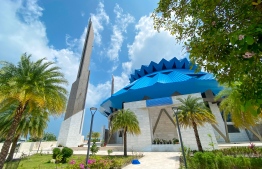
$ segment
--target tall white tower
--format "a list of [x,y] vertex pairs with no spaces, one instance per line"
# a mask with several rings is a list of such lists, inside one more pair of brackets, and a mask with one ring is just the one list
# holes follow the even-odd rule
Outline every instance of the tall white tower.
[[60,144],[64,146],[71,147],[76,147],[82,143],[82,131],[84,119],[85,111],[85,103],[88,86],[89,80],[89,73],[90,75],[89,67],[92,48],[94,37],[94,33],[91,20],[90,18],[88,27],[85,41],[82,53],[81,61],[80,64],[76,81],[72,84],[72,85],[68,102],[65,116],[61,126],[57,144],[59,145]]

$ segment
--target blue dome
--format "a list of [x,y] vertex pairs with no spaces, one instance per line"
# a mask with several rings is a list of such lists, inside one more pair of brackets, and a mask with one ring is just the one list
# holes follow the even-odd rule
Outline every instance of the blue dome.
[[158,63],[152,62],[147,66],[142,65],[141,70],[135,70],[134,74],[131,74],[130,80],[130,84],[126,86],[122,89],[115,93],[109,98],[104,101],[101,105],[100,112],[106,116],[108,116],[112,113],[114,109],[122,109],[123,103],[126,102],[130,102],[148,99],[153,99],[173,96],[175,94],[182,94],[180,95],[195,93],[201,93],[211,89],[213,93],[216,94],[223,88],[220,87],[212,74],[204,72],[195,73],[196,65],[192,65],[187,59],[178,60],[177,58],[173,58],[172,60],[168,61],[163,59]]

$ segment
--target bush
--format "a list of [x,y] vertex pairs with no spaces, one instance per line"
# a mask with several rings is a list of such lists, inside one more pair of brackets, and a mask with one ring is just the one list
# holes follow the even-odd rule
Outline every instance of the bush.
[[[238,154],[242,154],[244,149],[233,148],[230,150],[226,150],[226,154],[231,154],[231,156],[224,155],[225,151],[223,150],[219,152],[219,150],[217,150],[213,152],[207,152],[201,153],[203,152],[197,152],[192,156],[187,156],[188,168],[193,169],[244,169],[262,169],[262,159],[260,158],[249,157],[249,152],[247,151],[246,157]],[[235,154],[231,152],[239,152]]]
[[[90,160],[89,158],[88,163],[88,168],[93,169],[117,169],[122,168],[128,164],[132,163],[130,162],[135,158],[132,156],[125,157],[113,156],[90,156]],[[85,164],[85,158],[79,158],[77,159],[71,159],[66,167],[66,169],[84,169],[84,167],[87,167]],[[139,157],[141,157],[140,155]]]
[[94,155],[99,151],[99,147],[97,147],[96,142],[93,142],[92,146],[90,150],[92,153],[92,155]]
[[64,147],[61,152],[62,156],[63,157],[61,162],[64,163],[66,163],[68,158],[70,158],[73,154],[73,150],[71,148],[65,147]]
[[54,148],[53,151],[53,156],[52,154],[53,159],[56,159],[57,155],[61,153],[61,150],[58,148]]
[[111,161],[112,163],[112,167],[115,168],[121,168],[124,164],[124,160],[119,159],[115,159]]
[[252,167],[250,168],[255,169],[261,169],[262,167],[261,168],[262,164],[262,158],[251,158],[250,160],[250,164]]
[[107,150],[108,154],[109,155],[114,152],[113,151],[112,149],[109,149]]

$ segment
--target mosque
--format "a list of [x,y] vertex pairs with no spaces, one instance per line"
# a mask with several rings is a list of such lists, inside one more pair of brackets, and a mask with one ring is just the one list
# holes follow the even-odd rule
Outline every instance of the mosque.
[[[213,75],[209,73],[201,71],[196,73],[197,66],[190,63],[186,58],[179,60],[175,57],[169,61],[162,59],[159,63],[151,62],[148,66],[142,65],[140,70],[135,70],[133,74],[130,75],[130,84],[113,94],[101,104],[100,111],[110,122],[113,113],[120,109],[129,109],[135,113],[138,119],[141,131],[141,134],[137,136],[128,135],[127,140],[128,151],[179,151],[180,145],[178,144],[155,144],[157,139],[168,142],[178,138],[178,131],[176,125],[173,120],[173,112],[172,107],[177,107],[182,104],[176,98],[185,98],[189,95],[203,98],[203,102],[207,105],[215,116],[217,121],[217,125],[206,124],[204,127],[198,127],[198,131],[203,148],[206,149],[217,148],[218,144],[226,141],[222,137],[226,135],[225,125],[227,125],[231,142],[249,142],[251,137],[252,137],[248,131],[239,129],[234,127],[231,122],[224,122],[222,115],[219,109],[219,102],[215,101],[214,96],[223,89],[218,83]],[[192,149],[197,149],[197,145],[195,140],[195,136],[192,128],[181,128],[181,133],[183,140],[184,146],[189,147]],[[111,136],[110,143],[117,144],[122,144],[123,141],[121,131]],[[211,148],[210,143],[214,143]]]

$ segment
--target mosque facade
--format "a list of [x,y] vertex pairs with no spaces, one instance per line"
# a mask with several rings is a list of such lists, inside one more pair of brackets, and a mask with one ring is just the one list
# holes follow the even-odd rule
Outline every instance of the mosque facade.
[[[177,144],[156,144],[157,140],[161,140],[169,143],[171,141],[175,139],[179,139],[178,130],[173,120],[174,114],[172,107],[177,107],[181,105],[180,101],[176,100],[179,98],[187,98],[189,94],[194,97],[201,97],[207,106],[215,116],[217,121],[217,125],[206,124],[202,127],[198,127],[198,131],[203,148],[207,150],[210,149],[217,148],[218,143],[226,142],[221,135],[226,135],[225,125],[227,125],[231,142],[249,142],[251,137],[250,132],[235,128],[231,122],[224,122],[221,111],[219,109],[219,101],[214,100],[215,95],[219,93],[222,89],[212,74],[202,71],[196,71],[197,67],[196,65],[192,65],[186,58],[179,60],[175,57],[169,61],[162,59],[159,63],[151,62],[148,66],[142,65],[141,69],[133,71],[135,73],[130,75],[130,83],[107,99],[101,104],[100,111],[109,121],[112,120],[112,114],[119,109],[129,109],[135,113],[138,119],[141,131],[141,134],[137,136],[129,135],[127,136],[128,151],[179,151],[181,145]],[[197,149],[197,146],[193,128],[181,128],[181,133],[183,140],[184,146],[191,148],[192,150]],[[112,135],[109,143],[122,144],[123,140],[120,131]]]

